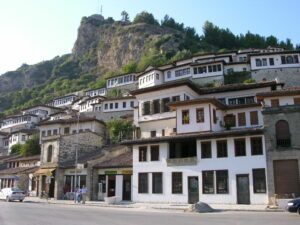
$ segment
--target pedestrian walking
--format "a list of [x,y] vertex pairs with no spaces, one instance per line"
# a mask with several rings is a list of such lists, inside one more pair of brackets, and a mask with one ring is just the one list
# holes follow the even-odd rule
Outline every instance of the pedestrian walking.
[[81,194],[82,198],[81,201],[82,199],[82,204],[85,204],[87,192],[87,189],[84,184],[81,189]]
[[78,186],[76,189],[75,197],[76,199],[76,203],[80,203],[81,201],[81,190]]

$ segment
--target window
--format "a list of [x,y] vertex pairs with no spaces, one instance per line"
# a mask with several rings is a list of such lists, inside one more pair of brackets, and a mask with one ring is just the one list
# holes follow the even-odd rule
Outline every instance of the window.
[[130,107],[134,107],[134,101],[131,101],[130,103]]
[[21,140],[24,141],[25,141],[25,135],[22,135]]
[[180,101],[180,96],[173,96],[172,98],[172,102],[175,102]]
[[218,119],[216,115],[216,111],[217,110],[213,109],[213,121],[215,125],[217,123],[217,119]]
[[262,138],[260,137],[252,137],[251,140],[251,154],[254,155],[262,155],[263,153]]
[[266,182],[265,169],[253,169],[253,185],[254,193],[266,193]]
[[236,122],[235,115],[231,114],[229,114],[225,116],[224,117],[225,126],[229,128],[231,127],[235,127],[236,126]]
[[235,156],[246,156],[246,148],[245,139],[236,139],[234,140],[235,148]]
[[256,111],[251,111],[250,114],[250,121],[251,125],[258,125],[258,112]]
[[159,74],[157,72],[156,77],[156,79],[159,80]]
[[159,161],[159,146],[157,145],[153,146],[150,146],[151,160],[152,161]]
[[226,170],[219,170],[221,171],[216,171],[216,183],[217,189],[216,187],[217,194],[224,194],[228,193],[228,171]]
[[172,194],[182,194],[182,172],[172,172]]
[[148,173],[139,173],[138,176],[138,193],[148,193]]
[[115,105],[115,109],[118,109],[118,103],[116,101]]
[[162,129],[162,136],[165,136],[165,131],[166,130]]
[[113,109],[113,103],[110,103],[110,109]]
[[162,99],[162,108],[163,112],[169,112],[170,110],[170,109],[167,104],[170,102],[170,98],[166,98]]
[[202,188],[203,190],[202,189],[203,194],[213,194],[214,192],[214,171],[202,171],[202,180],[203,184]]
[[189,110],[182,110],[182,124],[189,124],[190,119],[189,116]]
[[158,194],[163,192],[162,188],[163,186],[162,173],[152,173],[152,193],[154,193]]
[[201,158],[211,158],[212,156],[211,146],[211,142],[209,141],[205,142],[201,142]]
[[144,102],[143,107],[144,105],[143,114],[144,115],[150,115],[150,102]]
[[226,99],[224,98],[218,98],[218,101],[225,105],[226,103]]
[[196,140],[189,140],[187,141],[173,141],[169,143],[169,156],[171,159],[174,158],[181,158],[196,157],[197,155],[197,153]]
[[300,97],[296,97],[295,99],[294,97],[294,104],[300,104]]
[[151,137],[156,137],[156,131],[151,131],[151,133],[150,131],[151,135],[150,133]]
[[41,133],[42,137],[44,137],[46,136],[46,132],[44,131],[42,131],[42,135]]
[[271,105],[272,107],[276,107],[279,106],[279,99],[271,99]]
[[53,135],[57,135],[58,134],[58,130],[56,129],[53,130]]
[[289,128],[289,125],[287,121],[283,120],[279,120],[276,124],[276,132],[277,146],[280,147],[289,147],[291,144]]
[[47,136],[51,136],[52,133],[51,130],[48,130],[47,132]]
[[108,109],[108,104],[106,102],[105,107],[105,109]]
[[228,156],[227,151],[227,140],[219,140],[221,141],[217,141],[217,157],[220,158],[226,157]]
[[274,58],[269,58],[269,63],[272,67],[274,64]]
[[256,64],[257,67],[261,67],[262,66],[262,62],[261,59],[257,59],[255,60]]
[[98,178],[98,184],[99,182],[102,186],[102,193],[106,193],[106,175],[99,175]]
[[167,71],[167,78],[170,79],[171,77],[171,71]]
[[246,126],[246,116],[245,112],[240,112],[242,113],[238,113],[238,126]]
[[212,66],[208,66],[208,72],[212,72]]
[[281,60],[282,64],[286,64],[286,60],[285,56],[281,56]]
[[48,148],[47,153],[47,162],[51,162],[52,160],[53,148],[51,144]]
[[196,117],[197,123],[203,123],[204,121],[204,109],[203,108],[200,108],[196,109]]
[[139,160],[140,162],[144,162],[147,161],[147,147],[145,146],[141,146],[143,147],[139,147]]
[[123,108],[126,108],[126,102],[123,102]]
[[267,59],[265,58],[263,58],[262,61],[263,66],[267,66]]
[[222,71],[221,64],[218,64],[217,67],[217,71]]
[[154,114],[159,113],[160,113],[160,100],[154,100],[153,103],[153,108]]

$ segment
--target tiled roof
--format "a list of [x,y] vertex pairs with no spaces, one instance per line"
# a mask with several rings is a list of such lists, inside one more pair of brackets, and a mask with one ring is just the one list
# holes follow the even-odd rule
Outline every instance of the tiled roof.
[[218,100],[214,98],[198,98],[196,99],[188,100],[173,102],[167,104],[172,108],[172,107],[188,105],[198,104],[207,103],[211,103],[219,107],[220,108],[225,108],[226,106]]
[[61,109],[57,107],[56,107],[43,104],[40,104],[36,105],[22,109],[22,111],[34,108],[39,107],[44,107],[54,109]]
[[27,173],[32,173],[38,170],[39,167],[17,167],[15,168],[9,168],[0,170],[0,175],[9,174]]
[[212,132],[205,132],[189,133],[179,134],[171,136],[166,136],[150,138],[140,139],[125,141],[122,142],[123,145],[144,144],[152,143],[165,142],[173,141],[178,140],[199,139],[210,139],[214,138],[231,137],[238,136],[251,135],[262,134],[263,132],[263,128],[261,127],[255,127],[257,128],[236,129],[220,131]]
[[117,168],[132,167],[132,152],[128,151],[110,159],[103,162],[99,163],[95,165],[94,164],[94,168]]
[[37,133],[40,131],[37,129],[22,129],[9,133],[12,134],[17,133],[21,133],[32,134]]
[[36,161],[40,160],[40,155],[35,155],[33,156],[23,157],[19,156],[19,157],[7,160],[6,161],[6,162],[17,161]]
[[[76,117],[71,117],[73,118],[66,119],[50,120],[42,121],[39,123],[38,124],[39,126],[43,125],[56,124],[65,124],[76,123],[78,122],[78,118]],[[103,121],[96,118],[83,116],[80,116],[79,118],[79,122],[87,122],[96,121],[105,125],[105,123]]]

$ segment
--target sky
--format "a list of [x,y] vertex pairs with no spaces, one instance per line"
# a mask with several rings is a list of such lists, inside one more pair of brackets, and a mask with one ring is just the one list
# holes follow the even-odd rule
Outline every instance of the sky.
[[56,56],[71,53],[73,45],[77,36],[77,31],[82,17],[99,13],[102,4],[102,14],[105,18],[112,17],[116,20],[120,20],[120,13],[124,10],[129,13],[130,19],[134,18],[136,14],[144,10],[150,12],[160,21],[167,14],[172,17],[178,22],[183,23],[187,26],[194,27],[199,34],[202,35],[202,27],[205,21],[207,20],[222,28],[228,28],[235,34],[245,33],[249,31],[265,36],[273,35],[282,40],[291,39],[294,44],[300,43],[299,15],[300,9],[300,0],[183,0],[92,0],[0,0],[0,74],[16,69],[24,63],[33,64],[46,60],[52,59]]

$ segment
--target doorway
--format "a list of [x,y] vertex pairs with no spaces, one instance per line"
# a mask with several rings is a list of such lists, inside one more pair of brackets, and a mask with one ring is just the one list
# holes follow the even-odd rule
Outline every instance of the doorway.
[[116,176],[114,175],[108,175],[108,197],[112,197],[115,196],[116,180]]
[[123,200],[131,201],[131,175],[123,175]]
[[193,204],[199,202],[199,192],[198,177],[188,177],[188,202],[189,204]]
[[236,175],[237,179],[237,203],[240,204],[250,204],[250,198],[249,181],[249,175],[247,174]]

